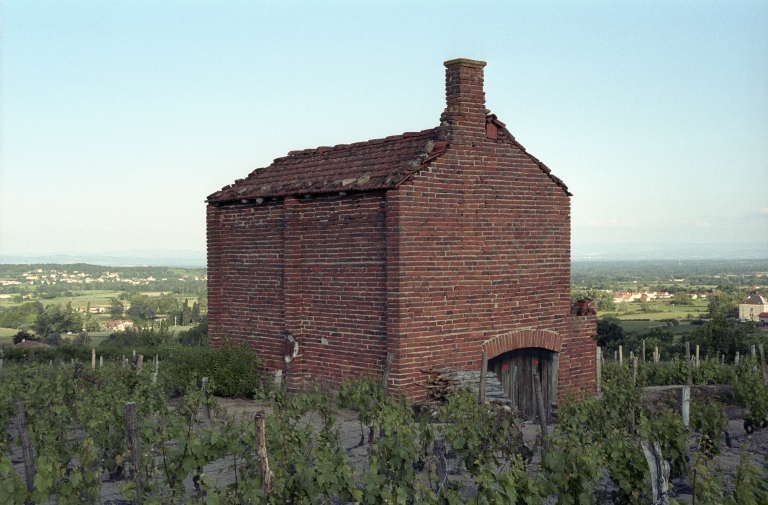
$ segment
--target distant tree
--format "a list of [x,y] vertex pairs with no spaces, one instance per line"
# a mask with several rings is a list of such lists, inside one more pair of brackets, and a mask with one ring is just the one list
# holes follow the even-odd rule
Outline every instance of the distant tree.
[[125,313],[133,320],[142,320],[146,321],[151,320],[155,318],[156,314],[155,310],[151,306],[137,305],[136,306],[132,305]]
[[182,326],[186,326],[192,324],[192,312],[190,306],[189,308],[188,299],[185,299],[182,305],[181,309],[180,320],[179,324]]
[[671,303],[675,305],[682,305],[686,306],[694,304],[691,297],[685,292],[677,292],[674,296]]
[[89,300],[87,303],[85,314],[85,318],[86,320],[90,320],[91,318],[91,303]]
[[25,330],[21,330],[15,334],[12,338],[12,343],[17,344],[25,340],[34,341],[39,341],[40,339],[31,333]]
[[197,302],[195,302],[192,307],[191,312],[191,322],[192,324],[196,324],[199,322],[200,318],[200,311],[199,306]]
[[101,325],[98,320],[94,318],[89,318],[85,323],[85,330],[89,332],[94,332],[101,331]]
[[76,346],[82,346],[90,343],[91,339],[87,331],[82,331],[73,339],[72,343]]
[[188,330],[179,332],[178,336],[178,340],[182,345],[189,346],[207,345],[208,341],[208,332],[207,317],[203,316],[198,324]]
[[724,355],[728,358],[734,358],[736,352],[748,353],[752,334],[756,332],[758,326],[753,321],[741,323],[735,320],[727,318],[725,312],[720,312],[714,317],[695,329],[692,336],[692,341],[701,345],[704,351],[714,355],[718,353]]
[[605,318],[597,321],[597,335],[596,337],[598,346],[604,347],[613,342],[623,341],[625,337],[625,333],[622,327],[618,324],[618,320],[613,318]]
[[648,301],[642,301],[640,305],[642,313],[648,313],[653,312],[653,309],[651,305]]
[[0,327],[19,329],[32,329],[38,316],[42,311],[42,305],[37,301],[32,303],[26,303],[16,307],[12,307],[0,313]]
[[45,309],[36,319],[35,330],[38,335],[45,336],[53,333],[70,332],[80,332],[83,326],[83,319],[81,315],[74,311],[64,308],[60,305],[48,305]]
[[113,318],[118,318],[123,316],[124,310],[124,306],[122,302],[118,299],[113,297],[109,299],[110,303],[109,311]]
[[598,311],[611,311],[616,310],[616,306],[613,300],[613,293],[597,289],[591,289],[587,291],[572,290],[570,296],[570,300],[572,304],[580,300],[588,298],[594,301]]
[[708,312],[711,318],[714,318],[720,315],[727,315],[727,312],[737,307],[737,302],[734,297],[725,292],[718,295],[714,295],[710,296],[708,306]]
[[62,339],[60,333],[52,333],[45,336],[41,341],[47,345],[58,346],[62,344]]
[[162,294],[156,299],[157,311],[159,313],[166,314],[170,314],[174,311],[178,309],[179,306],[177,298],[171,294]]

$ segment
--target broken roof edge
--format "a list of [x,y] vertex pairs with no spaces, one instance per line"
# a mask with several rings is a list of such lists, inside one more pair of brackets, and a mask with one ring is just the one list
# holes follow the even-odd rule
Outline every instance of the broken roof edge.
[[[245,202],[250,200],[297,195],[309,195],[332,194],[340,192],[355,193],[390,189],[394,189],[430,163],[445,153],[450,144],[444,140],[444,128],[439,126],[415,132],[406,132],[402,134],[350,144],[340,144],[332,147],[324,146],[312,149],[292,151],[286,156],[274,159],[270,165],[253,170],[245,179],[237,179],[232,183],[209,195],[203,202],[210,205]],[[361,181],[367,174],[355,179],[348,179],[329,182],[322,187],[295,187],[269,188],[260,192],[256,189],[246,192],[241,189],[239,195],[227,194],[229,190],[248,182],[251,178],[259,175],[261,171],[272,167],[276,164],[290,160],[299,160],[334,151],[361,149],[372,146],[380,146],[406,140],[418,140],[420,137],[428,141],[422,150],[414,155],[407,167],[397,171],[375,177],[380,181],[367,184],[371,177]],[[347,181],[357,182],[359,187],[352,186]]]
[[[427,129],[416,132],[407,132],[397,135],[388,136],[384,138],[372,139],[367,141],[357,142],[349,144],[338,144],[334,146],[320,146],[316,148],[289,151],[286,156],[277,158],[272,162],[280,161],[297,157],[315,154],[321,154],[327,152],[358,148],[373,145],[377,145],[389,142],[394,142],[409,138],[428,135],[438,133],[442,131],[440,126]],[[254,170],[249,176],[259,170],[267,167],[262,167]]]

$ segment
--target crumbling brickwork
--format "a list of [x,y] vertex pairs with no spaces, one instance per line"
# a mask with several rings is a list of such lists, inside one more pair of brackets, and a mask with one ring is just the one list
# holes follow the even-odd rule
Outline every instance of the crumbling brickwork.
[[[297,151],[208,197],[209,323],[214,341],[247,339],[265,359],[267,370],[282,370],[289,387],[294,388],[322,379],[337,383],[352,376],[382,374],[387,353],[393,354],[388,386],[418,399],[425,394],[420,370],[428,365],[478,370],[483,349],[490,358],[519,348],[539,346],[559,353],[559,391],[595,390],[595,315],[588,305],[570,307],[570,196],[565,185],[515,140],[502,122],[486,110],[483,88],[483,63],[469,60],[446,61],[446,108],[436,129],[356,144]],[[299,353],[286,359],[286,340],[297,340]]]

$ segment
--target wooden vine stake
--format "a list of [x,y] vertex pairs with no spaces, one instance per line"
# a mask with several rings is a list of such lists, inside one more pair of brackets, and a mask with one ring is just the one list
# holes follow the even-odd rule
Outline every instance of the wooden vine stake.
[[687,381],[688,386],[692,385],[691,364],[690,343],[686,341],[685,345],[686,353],[686,359]]
[[759,350],[761,359],[762,367],[762,372],[765,386],[768,387],[768,369],[766,366],[766,360],[765,355],[764,348],[763,343],[759,344]]
[[387,352],[386,356],[384,372],[383,371],[381,386],[385,394],[387,393],[388,389],[389,379],[394,353]]
[[[637,387],[637,373],[638,361],[637,357],[633,357],[632,362],[632,379],[633,387]],[[631,421],[631,433],[634,434],[636,433],[636,423],[635,410],[632,406]]]
[[641,440],[641,445],[650,469],[653,500],[653,505],[669,505],[669,498],[667,494],[669,483],[670,466],[663,458],[659,442],[653,442],[652,446],[645,440]]
[[141,505],[141,458],[138,434],[137,407],[135,402],[127,402],[125,406],[126,432],[127,444],[129,451],[129,456],[131,464],[131,470],[133,474],[133,478],[136,488],[136,498],[133,502],[137,505]]
[[620,345],[618,350],[619,360],[619,365],[622,366],[623,366],[623,346]]
[[96,349],[94,348],[92,348],[91,359],[91,363],[93,371],[94,370],[96,369]]
[[688,428],[690,423],[690,404],[691,400],[690,393],[690,386],[683,386],[682,391],[682,421],[686,428]]
[[141,369],[142,371],[143,361],[143,355],[138,355],[136,362],[136,375],[140,375]]
[[637,379],[638,359],[635,357],[633,357],[632,362],[632,380],[633,386],[637,386]]
[[602,363],[602,348],[597,346],[596,355],[596,385],[597,393],[601,393],[601,385]]
[[696,348],[695,365],[697,369],[700,365],[700,344],[699,346],[697,343]]
[[264,410],[256,413],[254,418],[255,424],[255,430],[257,449],[257,453],[260,463],[262,478],[262,491],[266,501],[271,492],[271,488],[273,473],[269,467],[265,435],[265,415]]
[[15,403],[15,413],[22,449],[27,490],[30,493],[34,491],[34,481],[36,472],[34,465],[34,456],[32,447],[28,432],[24,403],[20,400]]
[[646,351],[645,340],[644,338],[641,342],[641,348],[642,360],[644,364],[646,361]]
[[[211,430],[213,429],[213,424],[211,416],[210,407],[207,403],[204,403],[202,407],[206,426],[206,429]],[[202,377],[202,391],[203,397],[207,400],[208,398],[207,385],[208,387],[209,377]]]
[[547,416],[544,404],[540,380],[538,372],[535,366],[533,368],[533,373],[534,389],[536,398],[537,408],[539,417],[542,441],[542,450],[545,451],[545,441],[548,435],[546,420]]
[[486,351],[482,351],[481,358],[481,369],[479,389],[478,396],[478,403],[481,405],[485,403],[485,399],[487,376],[487,367],[488,363]]

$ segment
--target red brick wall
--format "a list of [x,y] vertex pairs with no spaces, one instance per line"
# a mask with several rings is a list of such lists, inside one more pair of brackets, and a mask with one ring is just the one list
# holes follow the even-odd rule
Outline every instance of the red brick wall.
[[597,344],[595,339],[596,333],[596,316],[591,314],[586,316],[570,316],[572,332],[570,338],[564,339],[561,355],[559,380],[561,397],[566,391],[577,391],[596,392],[596,360]]
[[300,262],[302,321],[300,332],[300,356],[295,366],[301,368],[301,375],[307,380],[322,378],[336,383],[353,376],[381,374],[386,350],[386,277],[385,208],[383,192],[370,192],[342,196],[334,195],[298,200],[298,214],[300,226]]
[[[384,238],[386,217],[383,191],[341,196],[337,194],[306,199],[291,197],[258,205],[252,203],[208,207],[209,323],[212,343],[219,346],[226,338],[235,342],[245,339],[258,351],[269,371],[284,369],[289,387],[298,388],[313,377],[339,382],[352,376],[381,374],[386,350],[386,243]],[[299,343],[299,356],[288,366],[284,361],[286,334],[291,334]]]
[[208,260],[209,332],[211,341],[216,345],[222,344],[227,337],[232,342],[246,341],[255,343],[262,358],[266,360],[270,368],[281,367],[283,360],[284,305],[283,280],[283,201],[279,200],[257,205],[228,205],[220,207],[209,206],[207,220],[208,248]]
[[482,67],[456,65],[447,69],[448,106],[443,116],[450,145],[448,152],[387,196],[389,247],[398,253],[389,257],[389,351],[396,354],[389,384],[417,398],[425,392],[415,381],[423,379],[420,371],[426,364],[479,370],[483,343],[515,330],[554,330],[561,338],[560,382],[566,389],[591,388],[586,365],[573,365],[594,343],[582,327],[572,336],[570,310],[570,203],[568,194],[509,137],[488,138],[482,84]]
[[[386,352],[394,354],[390,386],[417,398],[424,396],[422,367],[433,365],[479,370],[482,349],[506,352],[504,345],[559,347],[561,390],[595,390],[595,316],[570,316],[570,195],[501,128],[486,128],[482,65],[475,62],[448,64],[446,81],[447,107],[441,119],[449,150],[395,190],[304,198],[290,197],[269,203],[208,207],[209,287],[210,332],[223,328],[234,339],[249,338],[271,370],[284,369],[291,389],[321,378],[337,382],[351,376],[381,374]],[[285,334],[289,333],[299,341],[300,355],[287,367],[283,359]],[[498,338],[512,332],[516,337]]]

